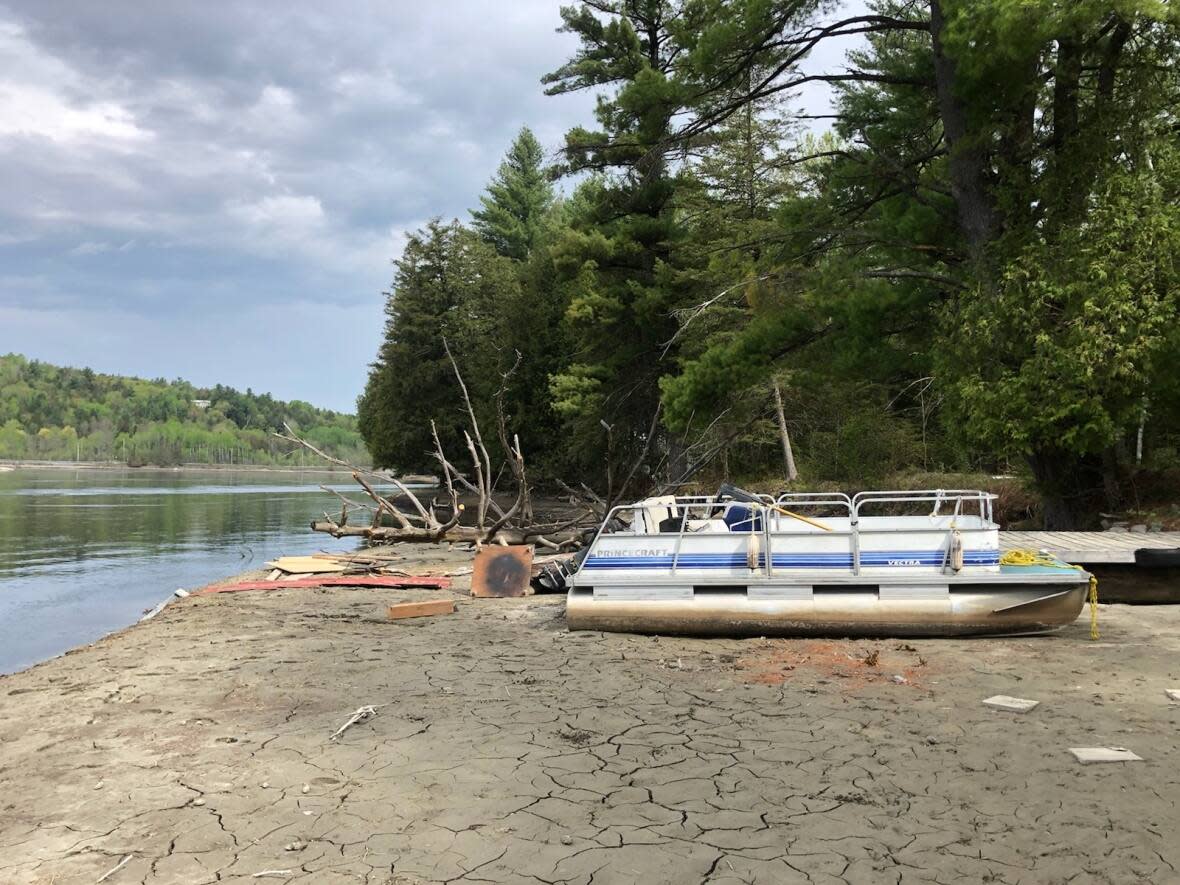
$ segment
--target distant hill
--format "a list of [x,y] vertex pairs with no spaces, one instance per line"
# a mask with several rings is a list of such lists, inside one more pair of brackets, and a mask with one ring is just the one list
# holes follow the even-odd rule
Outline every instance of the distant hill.
[[243,393],[229,387],[200,388],[182,380],[148,380],[51,365],[15,354],[0,356],[0,459],[123,461],[132,465],[175,465],[184,463],[277,465],[300,463],[300,454],[271,434],[287,422],[305,438],[331,454],[354,463],[369,463],[354,416],[318,408],[301,401],[282,402],[267,394]]

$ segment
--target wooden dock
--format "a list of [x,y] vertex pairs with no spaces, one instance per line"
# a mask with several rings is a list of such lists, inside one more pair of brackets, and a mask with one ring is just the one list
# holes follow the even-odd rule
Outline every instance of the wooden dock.
[[1145,548],[1163,549],[1180,548],[1180,532],[1139,533],[1107,532],[1001,531],[999,535],[1000,550],[1021,549],[1046,550],[1066,562],[1079,565],[1094,564],[1134,564],[1135,550]]

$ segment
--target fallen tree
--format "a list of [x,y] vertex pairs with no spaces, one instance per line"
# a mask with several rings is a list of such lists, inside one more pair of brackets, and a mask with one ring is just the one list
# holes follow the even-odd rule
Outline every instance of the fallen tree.
[[[440,471],[441,502],[437,494],[426,503],[398,477],[390,472],[361,467],[327,454],[284,424],[285,432],[274,435],[306,449],[327,462],[348,469],[368,500],[357,500],[324,485],[320,488],[340,499],[342,505],[338,518],[326,512],[311,524],[311,529],[338,537],[361,537],[377,543],[413,543],[530,544],[556,551],[577,550],[630,490],[650,456],[661,412],[657,406],[639,455],[621,474],[623,481],[616,483],[609,450],[605,467],[606,489],[601,495],[582,482],[579,491],[558,480],[575,515],[569,518],[538,522],[534,517],[532,496],[518,434],[510,433],[503,403],[509,380],[520,363],[520,354],[512,368],[505,372],[494,399],[497,434],[505,458],[495,471],[467,386],[445,339],[444,349],[452,367],[470,426],[462,433],[471,470],[465,473],[457,468],[455,460],[445,452],[435,422],[431,420],[432,455]],[[649,495],[673,494],[723,451],[741,429],[719,435],[715,429],[727,409],[678,452],[681,470],[653,488],[650,479],[646,484]],[[511,503],[505,505],[496,499],[499,477],[512,477]],[[661,472],[669,456],[664,451],[644,473],[648,476]],[[365,522],[354,521],[357,513],[368,514]],[[380,486],[392,486],[396,494],[381,491]],[[465,495],[471,506],[459,499]]]
[[[443,449],[435,423],[431,422],[434,458],[440,470],[440,491],[446,496],[441,503],[437,496],[425,502],[393,473],[364,468],[333,457],[301,437],[287,424],[280,438],[303,447],[328,462],[347,468],[369,499],[361,502],[325,486],[320,487],[341,499],[342,507],[338,519],[325,512],[322,519],[311,522],[311,529],[338,537],[357,536],[377,542],[466,542],[476,544],[533,544],[556,551],[580,547],[586,530],[594,527],[601,519],[594,506],[581,508],[572,519],[535,523],[525,463],[518,435],[509,435],[503,404],[508,379],[516,367],[508,371],[496,396],[497,430],[506,459],[495,472],[465,383],[447,344],[443,343],[458,382],[469,423],[463,434],[471,467],[469,474],[461,471]],[[512,502],[506,507],[496,500],[496,481],[507,472],[514,485]],[[368,513],[367,524],[351,521],[358,512]],[[398,494],[382,493],[380,485],[392,486]],[[470,508],[459,499],[464,495],[475,498]]]

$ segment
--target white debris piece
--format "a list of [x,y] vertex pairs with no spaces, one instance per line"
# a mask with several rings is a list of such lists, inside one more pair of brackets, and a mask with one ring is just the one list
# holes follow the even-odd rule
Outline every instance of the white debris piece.
[[163,611],[169,601],[167,600],[161,602],[151,609],[146,611],[139,620],[140,623],[150,620]]
[[1165,692],[1166,694],[1171,700],[1180,702],[1180,689],[1166,689]]
[[1039,705],[1039,701],[1002,695],[996,695],[983,700],[984,705],[991,708],[1016,713],[1027,713]]
[[1135,753],[1125,748],[1117,747],[1098,747],[1096,748],[1070,748],[1069,752],[1074,755],[1077,760],[1085,764],[1107,762],[1117,762],[1142,761],[1142,758]]
[[[377,715],[377,707],[382,705],[366,705],[358,708],[342,726],[328,738],[331,741],[338,739],[347,729],[356,724],[364,722]],[[444,688],[444,692],[449,690]]]

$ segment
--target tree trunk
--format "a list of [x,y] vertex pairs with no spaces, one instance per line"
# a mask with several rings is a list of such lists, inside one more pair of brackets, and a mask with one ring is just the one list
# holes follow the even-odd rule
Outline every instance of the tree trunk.
[[772,379],[772,385],[777,419],[783,451],[785,469],[788,482],[794,482],[798,477],[786,422],[781,390],[777,379]]
[[1144,448],[1144,435],[1148,412],[1148,400],[1145,395],[1142,400],[1139,423],[1136,438],[1136,446],[1135,463],[1138,468],[1142,463]]
[[1078,478],[1080,460],[1055,452],[1040,451],[1026,456],[1034,475],[1036,485],[1041,495],[1043,529],[1051,531],[1074,531],[1081,526],[1082,519],[1077,507],[1080,484]]
[[1121,509],[1122,505],[1122,486],[1121,482],[1122,474],[1119,456],[1118,447],[1113,445],[1108,447],[1103,451],[1102,462],[1103,488],[1107,510],[1114,511]]
[[313,531],[329,534],[335,537],[361,537],[371,541],[383,543],[438,543],[442,542],[473,543],[535,544],[552,548],[563,546],[576,546],[584,529],[563,529],[547,535],[527,527],[506,527],[499,530],[489,539],[486,530],[471,526],[457,525],[444,530],[415,526],[410,527],[345,525],[321,519],[311,521],[310,526]]
[[957,206],[959,223],[971,257],[977,261],[982,259],[985,248],[993,238],[996,228],[995,210],[986,187],[986,146],[969,133],[967,112],[958,93],[956,62],[945,54],[942,38],[945,22],[940,0],[930,0],[931,31],[937,104],[948,148],[948,170],[950,187]]

